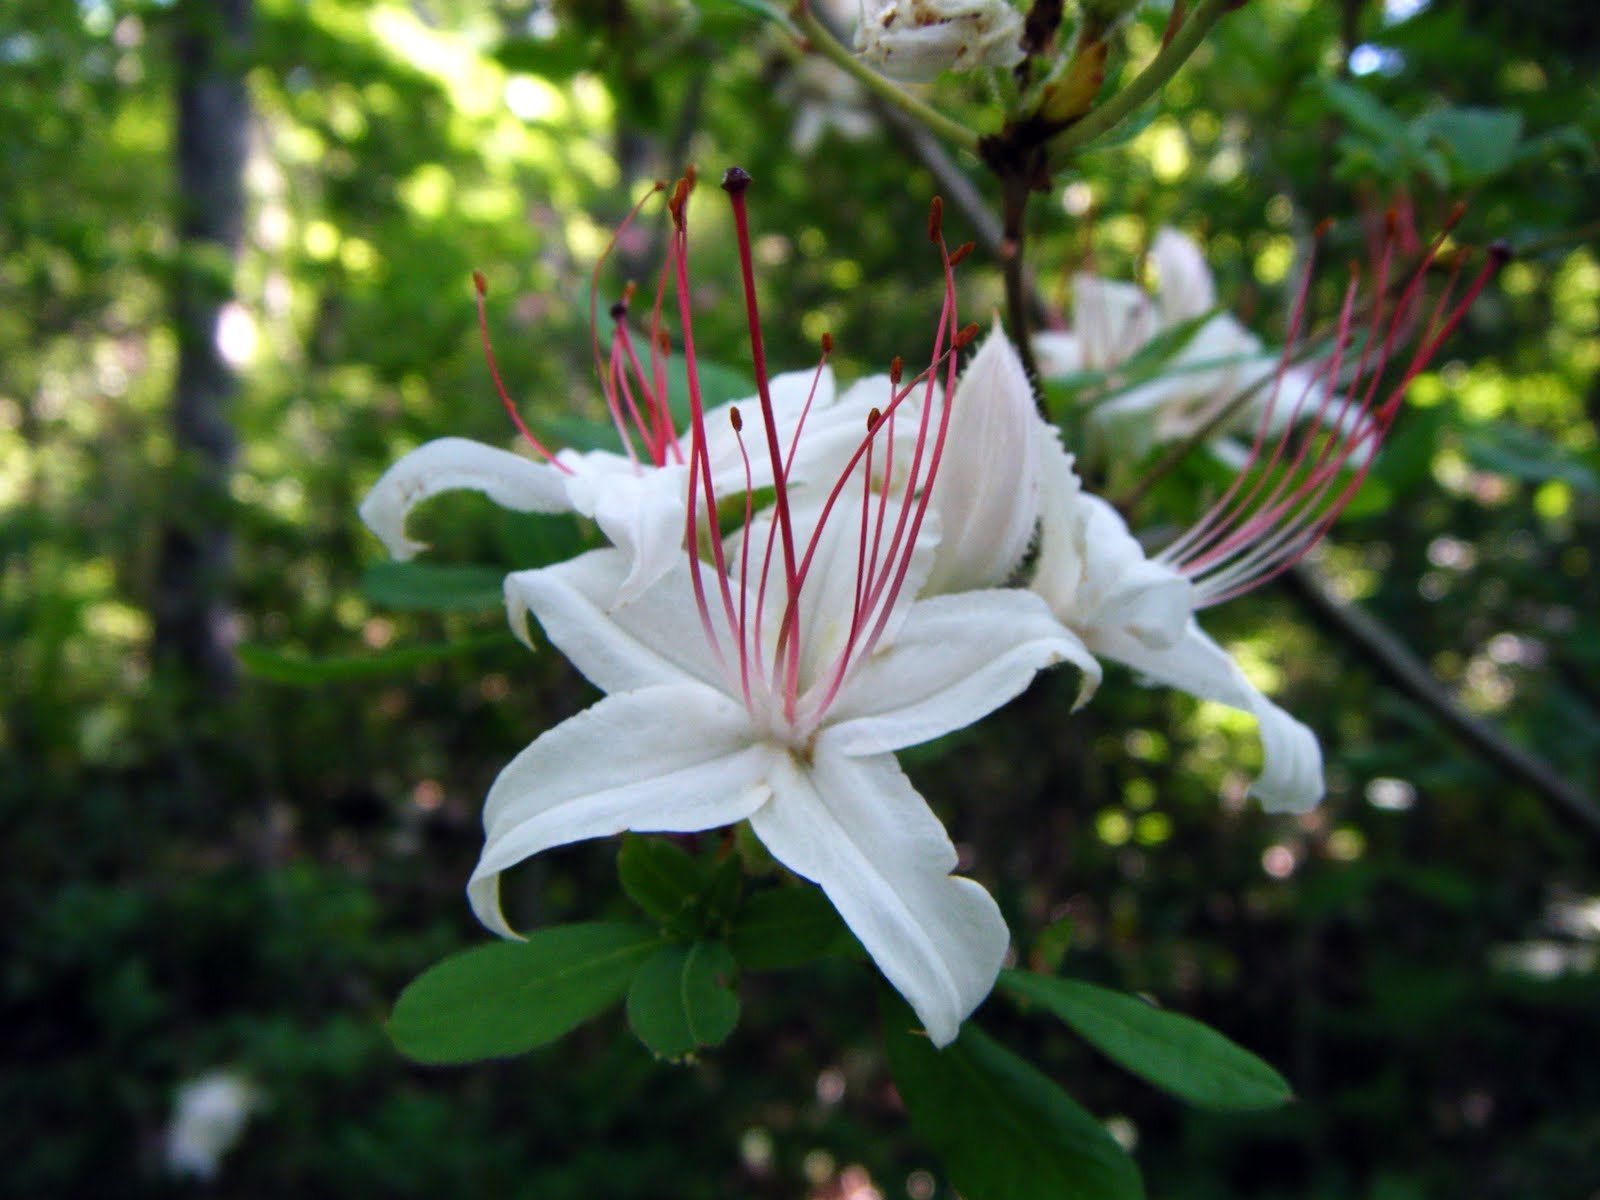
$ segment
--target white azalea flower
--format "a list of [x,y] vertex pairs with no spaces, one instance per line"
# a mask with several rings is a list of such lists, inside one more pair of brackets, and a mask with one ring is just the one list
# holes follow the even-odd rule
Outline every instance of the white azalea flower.
[[257,1088],[242,1074],[229,1070],[215,1070],[185,1082],[176,1090],[174,1115],[166,1134],[166,1161],[170,1173],[211,1181],[218,1175],[222,1160],[238,1141],[251,1114],[260,1106],[261,1096]]
[[[888,979],[916,1009],[935,1044],[945,1045],[993,985],[1009,937],[994,900],[974,881],[953,875],[957,854],[940,823],[901,771],[892,752],[964,727],[1017,695],[1044,666],[1067,659],[1097,680],[1098,665],[1035,594],[994,588],[935,594],[927,582],[938,558],[939,521],[965,521],[954,498],[935,503],[942,471],[993,442],[958,440],[952,405],[941,402],[933,373],[944,362],[949,388],[955,364],[944,344],[956,337],[953,287],[947,293],[930,371],[892,389],[885,406],[856,429],[854,449],[831,487],[801,498],[776,469],[773,507],[746,520],[705,562],[694,549],[629,603],[613,603],[628,563],[618,550],[595,551],[559,566],[512,574],[505,585],[513,625],[525,638],[527,614],[607,697],[536,739],[496,780],[485,807],[486,845],[468,889],[473,909],[489,929],[514,937],[498,901],[500,873],[549,847],[625,831],[699,831],[745,820],[778,861],[821,887]],[[753,444],[776,459],[772,414],[763,389]],[[896,444],[895,421],[914,430],[899,465],[883,462]],[[717,507],[717,494],[699,492],[705,473],[694,471],[689,504]],[[977,378],[1006,374],[994,348]],[[743,445],[744,417],[730,424]],[[703,441],[697,425],[691,467]]]
[[[1316,391],[1316,367],[1287,365],[1229,313],[1217,313],[1201,324],[1163,365],[1158,375],[1096,404],[1089,414],[1089,429],[1099,445],[1115,444],[1130,457],[1140,457],[1153,447],[1186,439],[1232,406],[1235,410],[1218,429],[1211,448],[1235,466],[1243,455],[1236,435],[1250,433],[1269,410],[1273,415],[1274,431],[1309,411],[1301,400]],[[1158,289],[1152,297],[1137,285],[1084,273],[1075,277],[1074,330],[1037,334],[1034,345],[1043,378],[1061,378],[1086,370],[1109,372],[1127,363],[1161,333],[1203,317],[1218,306],[1214,280],[1195,242],[1174,229],[1162,228],[1150,248],[1158,276]]]
[[[1146,678],[1246,712],[1257,719],[1264,763],[1252,792],[1272,811],[1305,811],[1324,795],[1321,748],[1312,732],[1262,695],[1227,654],[1205,635],[1194,616],[1199,610],[1232,599],[1269,581],[1309,552],[1353,497],[1397,415],[1408,386],[1454,329],[1505,255],[1497,249],[1452,307],[1449,291],[1440,299],[1423,336],[1387,392],[1380,388],[1400,331],[1417,323],[1429,256],[1424,258],[1389,309],[1378,303],[1363,329],[1353,323],[1356,280],[1347,292],[1328,358],[1309,386],[1319,392],[1308,421],[1282,420],[1268,407],[1261,412],[1243,467],[1230,486],[1196,524],[1153,557],[1147,555],[1112,505],[1083,491],[1070,459],[1051,436],[1041,437],[1045,453],[1040,549],[1032,586],[1094,654],[1129,665]],[[1193,262],[1179,262],[1169,278],[1188,281],[1189,295],[1174,302],[1175,314],[1205,304],[1208,282],[1198,281]],[[1380,262],[1370,293],[1380,299],[1391,293],[1387,255]],[[1356,366],[1345,393],[1335,397],[1333,383],[1352,359]]]
[[1324,793],[1320,747],[1311,731],[1273,704],[1252,685],[1234,661],[1202,631],[1194,615],[1202,597],[1188,578],[1167,564],[1148,558],[1113,506],[1082,490],[1070,457],[1055,447],[1046,466],[1040,553],[1033,586],[1060,619],[1079,636],[1093,654],[1129,665],[1147,679],[1248,712],[1258,721],[1263,750],[1263,771],[1251,790],[1270,811],[1303,811],[1315,806]]
[[946,70],[966,71],[983,66],[1010,68],[1022,62],[1023,15],[1006,0],[875,0],[870,6],[864,0],[854,42],[857,52],[884,74],[908,82],[927,82]]

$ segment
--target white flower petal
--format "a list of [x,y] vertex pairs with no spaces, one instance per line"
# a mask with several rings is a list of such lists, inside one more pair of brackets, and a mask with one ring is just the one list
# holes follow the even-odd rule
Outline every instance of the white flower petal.
[[1069,457],[1058,448],[1046,451],[1040,549],[1032,585],[1063,623],[1077,631],[1092,651],[1099,654],[1099,638],[1107,631],[1116,631],[1153,647],[1172,644],[1182,636],[1194,605],[1193,584],[1164,565],[1150,561],[1115,509],[1105,501],[1082,490]]
[[849,755],[875,754],[919,743],[969,725],[1021,693],[1040,669],[1067,660],[1084,672],[1081,704],[1099,682],[1100,668],[1078,637],[1059,624],[1039,596],[1019,590],[989,590],[933,597],[913,605],[892,644],[881,648],[858,668],[829,711],[818,744]]
[[473,910],[485,927],[505,937],[516,936],[500,910],[498,881],[501,871],[547,848],[631,830],[689,832],[721,827],[747,818],[766,801],[774,750],[757,740],[743,707],[701,684],[646,689],[610,696],[540,736],[501,772],[487,798],[484,815],[487,843],[467,889]]
[[631,568],[619,585],[616,600],[624,602],[634,598],[684,557],[688,467],[672,464],[663,467],[639,466],[622,457],[602,450],[582,455],[562,456],[562,461],[574,467],[566,482],[575,510],[594,519],[609,541],[627,556]]
[[1020,44],[1023,27],[1022,15],[1006,0],[879,0],[870,11],[864,10],[855,37],[855,50],[890,77],[911,82],[927,82],[945,70],[966,71],[980,66],[1013,67],[1025,57]]
[[1216,307],[1217,301],[1214,281],[1198,245],[1189,237],[1170,227],[1163,227],[1156,235],[1150,252],[1158,273],[1158,298],[1164,321],[1170,325],[1193,319]]
[[451,490],[475,490],[514,512],[559,513],[571,509],[562,473],[550,464],[531,461],[514,453],[463,438],[447,437],[427,443],[399,459],[382,475],[359,507],[360,517],[396,559],[408,559],[427,547],[405,535],[405,522],[412,509],[434,495]]
[[750,816],[753,831],[781,863],[820,886],[889,981],[916,1010],[936,1046],[954,1041],[961,1023],[992,989],[1010,936],[994,899],[975,881],[950,875],[958,856],[939,822],[890,755],[855,759],[819,748],[808,767],[785,755],[771,772],[772,800]]
[[[525,642],[529,642],[526,619],[530,612],[538,619],[550,641],[596,686],[607,692],[623,692],[656,685],[699,682],[721,687],[725,675],[708,645],[695,603],[685,555],[631,603],[618,604],[616,594],[631,570],[627,556],[613,549],[594,550],[552,567],[513,573],[505,581],[506,602],[513,630]],[[713,569],[707,568],[702,575],[716,630],[724,645],[732,645]]]
[[1004,584],[1023,559],[1037,524],[1040,453],[1034,393],[1021,361],[996,319],[993,329],[963,373],[954,393],[947,441],[932,500],[940,516],[941,538],[926,588],[930,592],[950,592]]
[[1086,366],[1079,337],[1071,331],[1052,331],[1037,332],[1033,337],[1033,347],[1035,360],[1042,378],[1047,380],[1069,376],[1084,370]]
[[1132,637],[1114,633],[1096,642],[1096,652],[1127,664],[1155,682],[1250,713],[1258,722],[1263,754],[1262,772],[1250,790],[1269,811],[1303,812],[1315,807],[1325,793],[1321,749],[1313,732],[1269,700],[1251,684],[1234,660],[1191,621],[1183,639],[1163,649],[1154,649]]
[[1156,333],[1159,324],[1155,305],[1143,289],[1133,283],[1109,280],[1087,273],[1079,273],[1074,280],[1073,318],[1084,365],[1098,370],[1120,365],[1142,348]]

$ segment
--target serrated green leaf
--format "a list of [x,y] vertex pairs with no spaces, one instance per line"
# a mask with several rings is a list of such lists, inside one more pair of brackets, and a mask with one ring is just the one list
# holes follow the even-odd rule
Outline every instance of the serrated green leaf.
[[1191,1018],[1161,1010],[1139,998],[1078,981],[1044,977],[1024,971],[1008,970],[1001,973],[1000,986],[1010,994],[1039,1005],[1126,1069],[1194,1105],[1217,1111],[1258,1110],[1280,1106],[1293,1098],[1290,1087],[1274,1069],[1211,1028]]
[[503,583],[506,573],[504,568],[480,565],[454,565],[408,562],[385,562],[372,565],[363,573],[362,593],[375,604],[400,611],[479,611],[497,608],[503,604]]
[[438,1064],[467,1062],[522,1053],[552,1041],[623,997],[641,962],[662,943],[656,931],[631,924],[587,923],[540,929],[521,942],[502,942],[478,947],[447,958],[420,975],[400,995],[387,1029],[398,1050],[417,1061]]
[[647,913],[672,932],[685,937],[699,932],[698,903],[709,886],[711,873],[703,864],[677,845],[663,839],[630,835],[624,838],[617,860],[618,877],[624,892]]
[[257,644],[244,644],[237,648],[239,663],[246,674],[269,682],[306,687],[412,672],[422,667],[509,645],[508,634],[496,632],[445,643],[402,647],[379,652],[317,658],[294,655]]
[[747,970],[781,969],[801,966],[824,957],[854,953],[859,947],[822,890],[809,885],[769,889],[753,894],[745,901],[730,930],[729,945],[736,960]]
[[736,973],[736,962],[727,947],[719,942],[700,941],[692,944],[661,947],[640,967],[628,990],[626,1007],[630,1028],[653,1054],[673,1061],[723,1042],[737,1025],[740,1008],[738,997],[731,985]]
[[891,1073],[915,1129],[941,1158],[952,1184],[972,1200],[1136,1200],[1145,1194],[1137,1167],[1098,1121],[1049,1078],[968,1023],[955,1043],[939,1051],[916,1028],[916,1019],[899,1000],[886,997],[884,1007],[885,1044]]

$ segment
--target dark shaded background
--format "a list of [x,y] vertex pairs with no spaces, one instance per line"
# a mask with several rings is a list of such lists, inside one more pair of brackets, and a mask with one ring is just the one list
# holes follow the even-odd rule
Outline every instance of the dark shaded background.
[[[921,351],[940,295],[920,226],[934,179],[892,134],[792,145],[802,105],[791,55],[732,4],[277,0],[221,4],[14,0],[0,17],[0,829],[4,844],[0,1190],[20,1196],[155,1196],[208,1190],[164,1175],[161,1142],[177,1084],[217,1065],[246,1071],[266,1099],[211,1191],[232,1196],[822,1197],[931,1196],[933,1162],[908,1133],[881,1065],[869,975],[847,964],[746,982],[744,1024],[728,1045],[691,1069],[656,1066],[613,1016],[526,1060],[445,1072],[407,1066],[380,1029],[398,987],[433,959],[479,938],[460,891],[479,846],[478,803],[499,765],[590,694],[557,655],[517,648],[497,611],[397,612],[362,590],[362,569],[381,555],[353,515],[362,492],[399,451],[444,433],[509,440],[472,331],[469,270],[489,273],[498,353],[539,428],[587,438],[598,415],[584,317],[588,272],[632,194],[685,161],[749,168],[773,360],[803,366],[830,329],[847,377]],[[995,1001],[984,1020],[1133,1138],[1153,1196],[1179,1197],[1591,1197],[1600,1194],[1600,888],[1596,829],[1487,764],[1280,588],[1221,610],[1212,628],[1325,741],[1331,794],[1307,819],[1267,818],[1242,801],[1254,751],[1245,722],[1114,674],[1089,710],[1067,717],[1075,680],[1051,678],[975,732],[906,758],[1035,963],[1137,991],[1210,1021],[1285,1070],[1302,1102],[1259,1119],[1195,1115]],[[1465,197],[1464,241],[1507,238],[1524,250],[1423,379],[1373,480],[1320,559],[1325,574],[1423,656],[1453,695],[1592,796],[1600,782],[1600,263],[1595,242],[1596,26],[1579,5],[1439,1],[1406,8],[1253,0],[1230,18],[1131,140],[1084,157],[1079,185],[1036,206],[1035,269],[1053,298],[1085,258],[1122,275],[1163,221],[1204,237],[1229,304],[1275,337],[1298,238],[1323,215],[1338,216],[1321,307],[1388,197],[1410,194],[1425,230]],[[420,517],[443,562],[530,565],[593,537],[575,522],[522,520],[455,496]],[[1345,79],[1396,122],[1457,105],[1520,113],[1519,159],[1435,160],[1317,81]],[[608,844],[551,853],[516,876],[510,895],[527,923],[619,912]],[[703,350],[744,370],[727,225],[708,188],[694,229]],[[1197,467],[1156,490],[1144,519],[1183,522],[1212,481]],[[998,273],[979,255],[967,278],[969,312],[999,303]],[[979,91],[946,80],[939,99],[980,121]],[[423,667],[380,657],[401,647],[458,645]],[[1166,17],[1150,11],[1129,36],[1147,54]],[[653,256],[649,223],[623,251],[637,269]]]

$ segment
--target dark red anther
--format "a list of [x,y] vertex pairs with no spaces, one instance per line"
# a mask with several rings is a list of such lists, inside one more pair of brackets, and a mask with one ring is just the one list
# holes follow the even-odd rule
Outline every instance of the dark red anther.
[[657,341],[661,354],[665,356],[671,354],[671,339],[668,331],[664,329],[657,330]]
[[874,432],[882,418],[881,410],[874,406],[869,412],[866,423],[867,432],[870,434]]
[[928,221],[928,236],[931,243],[938,243],[942,235],[942,214],[943,206],[941,197],[936,195],[932,199],[930,206]]
[[628,307],[626,300],[619,300],[610,306],[609,315],[613,321],[620,321],[627,315]]
[[833,350],[833,339],[830,332],[824,332],[820,340],[822,353],[829,356]]
[[1329,217],[1325,217],[1316,225],[1313,231],[1313,238],[1319,241],[1327,236],[1335,224],[1333,218]]
[[1510,243],[1503,239],[1498,239],[1488,247],[1487,252],[1492,262],[1497,268],[1502,266],[1515,255]]
[[481,297],[487,294],[487,281],[483,271],[474,269],[472,272],[472,279],[475,289]]
[[953,340],[953,347],[958,350],[967,346],[978,337],[981,330],[979,324],[975,322],[969,324],[959,331]]
[[1391,239],[1395,237],[1397,231],[1399,220],[1397,211],[1392,205],[1386,210],[1385,219],[1385,228],[1386,236]]
[[898,386],[902,378],[904,366],[902,356],[895,356],[892,360],[890,366],[890,378],[892,386]]
[[743,423],[741,414],[737,406],[730,406],[730,419],[733,429],[736,434],[742,432]]
[[957,248],[951,255],[949,260],[951,267],[957,266],[975,250],[975,242],[968,241]]
[[731,195],[738,195],[746,191],[752,182],[752,178],[746,170],[738,166],[734,166],[727,169],[724,173],[721,185],[723,189]]

